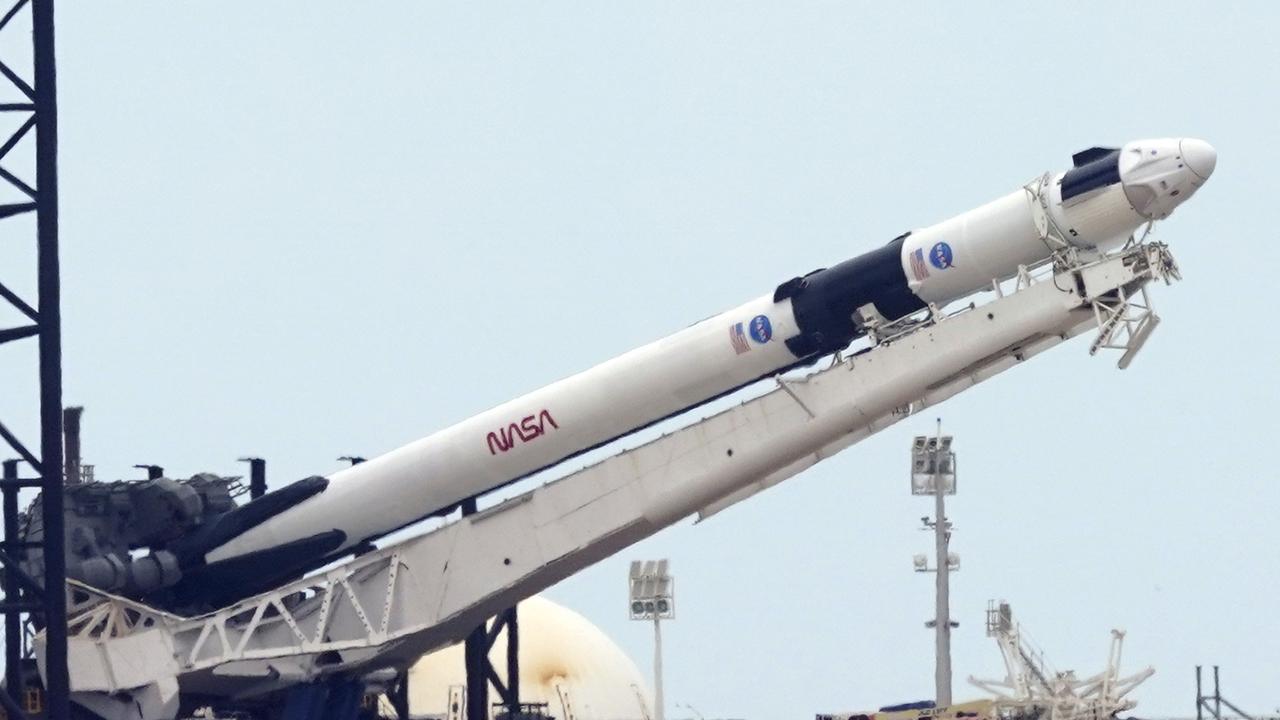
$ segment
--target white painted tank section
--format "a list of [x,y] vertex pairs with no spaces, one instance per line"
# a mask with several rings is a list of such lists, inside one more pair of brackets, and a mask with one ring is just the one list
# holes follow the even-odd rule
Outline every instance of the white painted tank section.
[[969,294],[990,284],[991,279],[1013,275],[1020,264],[1029,265],[1044,259],[1051,253],[1037,231],[1032,212],[1033,198],[1024,190],[1020,189],[992,202],[929,227],[914,231],[904,242],[902,259],[910,290],[926,302],[944,303]]
[[458,502],[507,483],[797,362],[784,343],[799,331],[788,299],[776,304],[769,294],[467,419],[441,431],[331,476],[329,488],[206,554],[211,563],[337,528],[347,534],[346,547],[415,521]]

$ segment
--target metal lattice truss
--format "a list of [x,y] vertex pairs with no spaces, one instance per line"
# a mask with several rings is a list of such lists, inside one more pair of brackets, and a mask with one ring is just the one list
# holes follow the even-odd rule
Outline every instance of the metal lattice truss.
[[1112,629],[1111,643],[1105,670],[1095,675],[1080,680],[1072,671],[1056,671],[1046,661],[1043,654],[1030,642],[1021,626],[1013,620],[1008,604],[1002,602],[998,607],[993,603],[988,607],[987,634],[998,642],[1006,669],[1006,677],[1002,680],[988,680],[969,678],[971,684],[995,696],[997,715],[1004,717],[1038,717],[1044,720],[1108,720],[1118,713],[1130,710],[1138,704],[1126,695],[1155,673],[1151,667],[1127,676],[1120,676],[1120,669],[1124,632]]
[[1158,315],[1152,310],[1146,288],[1143,287],[1138,298],[1132,298],[1121,293],[1114,299],[1108,298],[1095,301],[1093,307],[1100,332],[1090,347],[1090,354],[1096,354],[1099,349],[1115,349],[1123,351],[1117,365],[1122,369],[1127,368],[1133,357],[1160,322]]
[[[1135,290],[1120,285],[1114,294],[1096,298],[1091,302],[1099,332],[1090,348],[1090,354],[1094,356],[1100,349],[1113,349],[1123,351],[1116,365],[1121,369],[1126,369],[1160,322],[1159,316],[1154,312],[1146,285],[1141,285]],[[1162,277],[1167,283],[1181,277],[1175,262],[1165,246],[1150,244],[1144,246],[1148,251],[1144,260],[1162,267]]]
[[72,585],[71,679],[75,699],[106,718],[173,718],[179,694],[247,699],[332,675],[360,676],[409,665],[426,652],[457,642],[486,618],[693,513],[706,517],[796,474],[906,416],[922,411],[1094,326],[1091,301],[1121,288],[1134,288],[1159,276],[1160,268],[1145,260],[1147,248],[1134,248],[1098,264],[1077,268],[952,316],[935,315],[909,333],[875,345],[805,377],[787,380],[756,398],[427,533],[348,560],[335,567],[206,615],[185,619],[80,585]]
[[[31,445],[30,429],[8,428],[0,418],[0,447],[9,447],[36,477],[20,477],[18,461],[5,461],[0,484],[7,508],[16,508],[20,494],[35,488],[41,489],[43,521],[49,532],[38,542],[21,539],[16,511],[6,509],[0,562],[4,578],[0,615],[4,615],[4,688],[0,690],[0,708],[7,717],[19,720],[28,716],[18,702],[28,684],[23,668],[26,625],[36,614],[48,632],[42,669],[48,717],[69,716],[65,631],[64,579],[63,482],[60,277],[58,244],[57,103],[52,0],[3,0],[0,4],[0,43],[8,49],[0,63],[0,206],[0,227],[5,227],[6,253],[23,237],[33,239],[34,276],[23,272],[28,254],[0,256],[0,346],[27,339],[27,353],[34,344],[39,360],[35,371],[16,380],[17,388],[39,387],[39,400],[32,417],[38,417],[38,445]],[[19,551],[44,557],[44,578],[38,581],[19,563]],[[12,404],[27,393],[6,392],[5,413],[14,410]],[[14,387],[15,379],[5,378],[6,389]]]

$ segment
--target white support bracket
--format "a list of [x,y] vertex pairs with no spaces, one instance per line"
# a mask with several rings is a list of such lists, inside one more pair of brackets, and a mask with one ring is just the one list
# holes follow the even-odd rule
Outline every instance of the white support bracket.
[[[1085,265],[1077,276],[1091,302],[1098,332],[1090,347],[1090,356],[1103,349],[1114,349],[1122,352],[1117,364],[1120,369],[1126,369],[1160,323],[1160,317],[1155,313],[1146,284],[1121,283],[1106,292],[1092,292],[1090,284],[1112,285],[1112,277],[1100,277],[1100,271]],[[1150,279],[1163,279],[1167,285],[1181,277],[1176,264],[1165,245],[1157,243],[1137,245],[1132,251],[1133,268],[1143,270]]]
[[1099,299],[1093,301],[1092,306],[1099,331],[1090,347],[1090,355],[1095,355],[1099,350],[1108,349],[1121,350],[1122,354],[1117,363],[1118,369],[1126,369],[1157,327],[1160,319],[1151,306],[1145,286],[1137,298],[1127,296],[1122,289],[1116,299]]

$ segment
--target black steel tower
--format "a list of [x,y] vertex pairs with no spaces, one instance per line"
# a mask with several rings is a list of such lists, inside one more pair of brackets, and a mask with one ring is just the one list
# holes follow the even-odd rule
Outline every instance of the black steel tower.
[[[0,17],[0,40],[22,32],[20,19],[30,19],[33,57],[27,76],[0,60],[0,74],[19,101],[0,103],[0,113],[24,118],[0,147],[0,184],[16,191],[21,201],[0,203],[0,235],[6,243],[19,243],[18,235],[29,232],[30,225],[17,218],[35,215],[36,295],[34,305],[4,284],[6,278],[0,275],[0,298],[24,318],[16,327],[0,327],[0,345],[33,338],[38,346],[38,367],[31,377],[4,379],[4,386],[21,388],[39,382],[39,455],[24,443],[22,429],[12,430],[0,422],[0,437],[27,467],[31,476],[22,478],[18,462],[7,462],[0,486],[4,496],[4,538],[0,553],[0,565],[4,568],[3,599],[0,608],[5,620],[6,692],[0,693],[0,701],[11,719],[25,716],[14,696],[23,686],[19,661],[22,640],[21,615],[33,615],[46,632],[46,715],[62,720],[69,716],[63,503],[63,481],[60,285],[58,246],[57,135],[53,0],[16,0]],[[44,586],[25,573],[13,559],[24,549],[16,535],[18,492],[25,488],[38,488],[42,494]],[[34,146],[34,178],[23,179],[6,167],[20,164],[17,155]],[[22,394],[5,392],[8,397]]]

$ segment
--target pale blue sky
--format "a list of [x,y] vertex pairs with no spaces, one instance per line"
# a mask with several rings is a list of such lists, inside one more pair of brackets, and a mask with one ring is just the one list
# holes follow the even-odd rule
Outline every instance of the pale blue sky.
[[[963,677],[1000,674],[999,652],[981,631],[986,600],[1006,597],[1059,668],[1101,669],[1111,626],[1128,628],[1127,665],[1159,670],[1141,690],[1139,715],[1191,715],[1194,663],[1222,663],[1229,697],[1253,712],[1275,709],[1278,672],[1276,406],[1273,276],[1280,260],[1274,221],[1279,67],[1276,5],[1008,3],[979,10],[972,4],[67,3],[59,5],[66,401],[87,405],[85,452],[104,479],[130,475],[133,462],[159,462],[176,474],[238,471],[239,454],[267,456],[273,485],[332,470],[343,453],[377,454],[764,292],[788,277],[844,259],[1007,192],[1086,147],[1166,134],[1205,137],[1221,152],[1216,176],[1157,233],[1173,246],[1187,280],[1154,296],[1165,322],[1128,372],[1077,340],[948,403],[941,412],[960,452],[961,489],[952,506],[964,568],[954,581],[956,696],[973,696]],[[700,526],[684,523],[555,587],[548,595],[589,617],[648,669],[650,632],[625,616],[624,569],[630,558],[670,557],[679,583],[679,617],[666,634],[669,699],[712,715],[781,720],[932,696],[931,579],[911,573],[910,558],[930,543],[916,528],[929,503],[907,493],[908,438],[932,426],[922,417],[902,424]],[[21,418],[20,399],[4,392],[0,411]]]

